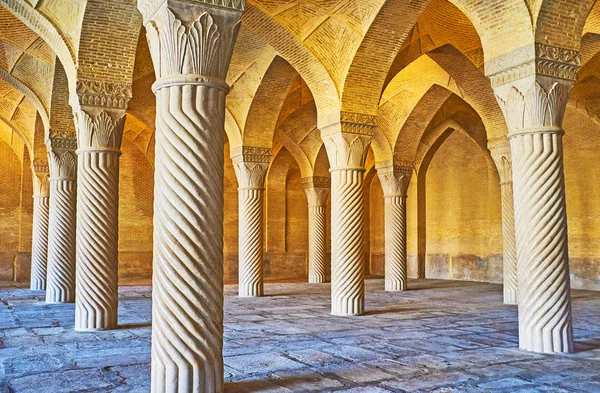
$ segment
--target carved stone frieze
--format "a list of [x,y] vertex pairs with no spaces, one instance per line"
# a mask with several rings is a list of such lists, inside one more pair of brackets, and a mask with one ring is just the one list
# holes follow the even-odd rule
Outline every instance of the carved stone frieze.
[[266,163],[270,163],[272,156],[272,149],[270,148],[255,147],[249,146],[242,146],[232,150],[230,155],[232,159],[236,162],[242,161],[245,162]]
[[83,105],[110,108],[119,108],[126,109],[128,104],[132,97],[132,88],[131,84],[125,84],[91,80],[83,79],[77,79],[76,89],[80,104]]
[[485,72],[491,79],[493,87],[504,84],[535,74],[574,81],[578,70],[581,66],[581,56],[579,52],[571,49],[557,47],[536,43],[535,46],[529,45],[519,48],[513,51],[490,60],[485,63]]
[[331,186],[331,178],[329,177],[321,177],[313,176],[311,177],[307,177],[302,179],[302,184],[304,189],[313,188],[318,188],[329,189]]

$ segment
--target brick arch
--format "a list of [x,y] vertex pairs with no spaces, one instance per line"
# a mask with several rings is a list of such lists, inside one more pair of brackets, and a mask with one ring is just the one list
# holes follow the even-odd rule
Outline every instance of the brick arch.
[[23,132],[8,119],[1,114],[0,115],[0,121],[9,127],[15,135],[16,134],[21,139],[25,148],[26,153],[28,153],[30,162],[33,162],[34,156],[33,151],[32,144],[25,136]]
[[339,120],[340,104],[340,95],[331,77],[321,62],[296,38],[286,29],[251,3],[248,3],[243,19],[243,26],[260,37],[268,44],[300,74],[310,89],[317,105],[319,127],[329,125],[337,116]]
[[282,58],[278,56],[273,59],[273,61],[265,74],[250,106],[246,122],[242,134],[242,145],[261,147],[271,147],[273,143],[273,136],[275,132],[279,115],[289,91],[298,74],[294,68]]
[[558,47],[579,50],[584,27],[596,0],[536,0],[532,6],[532,14],[535,21],[535,38],[536,42]]
[[132,84],[134,65],[138,43],[138,38],[142,24],[142,18],[137,9],[137,4],[135,0],[106,1],[102,0],[87,0],[81,31],[78,58],[77,78],[116,83]]
[[483,149],[487,149],[487,133],[482,121],[475,109],[462,98],[438,85],[433,85],[414,108],[404,124],[395,142],[393,161],[395,165],[415,166],[419,160],[419,151],[423,145],[427,146],[431,144],[424,138],[431,129],[450,118],[464,129],[474,130],[472,136],[476,143]]
[[53,23],[25,1],[19,0],[0,0],[0,5],[3,6],[43,39],[51,48],[64,66],[69,82],[69,91],[75,92],[75,88],[77,72],[76,68],[77,60],[77,54],[75,49],[64,37],[64,33],[57,28]]
[[[398,32],[394,31],[395,24],[407,18],[415,20],[408,24],[410,29],[430,1],[420,1],[408,8],[404,0],[388,0],[372,23],[355,56],[346,79],[343,91],[341,109],[347,111],[376,115],[379,101],[388,72],[399,51],[407,32],[401,24]],[[480,36],[485,58],[490,59],[511,51],[529,42],[533,43],[533,35],[531,27],[531,19],[527,8],[522,0],[491,0],[487,1],[449,0],[453,4],[467,16]],[[368,89],[362,88],[365,84],[365,74],[368,74],[368,85],[372,87]]]

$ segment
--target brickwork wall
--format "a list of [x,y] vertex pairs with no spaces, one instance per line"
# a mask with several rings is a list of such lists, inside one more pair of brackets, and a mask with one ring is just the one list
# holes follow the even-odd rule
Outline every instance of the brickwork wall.
[[154,172],[150,163],[141,151],[128,140],[124,138],[121,149],[123,153],[120,162],[119,191],[119,276],[120,280],[137,279],[151,279],[152,267],[153,227],[153,206]]
[[19,250],[19,230],[21,214],[21,176],[22,168],[21,163],[10,146],[3,142],[0,142],[0,179],[2,179],[2,192],[0,192],[0,281],[12,280],[14,275],[14,263]]

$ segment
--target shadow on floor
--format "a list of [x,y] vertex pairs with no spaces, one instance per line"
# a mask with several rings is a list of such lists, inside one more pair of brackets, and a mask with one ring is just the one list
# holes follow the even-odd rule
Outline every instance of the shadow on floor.
[[152,326],[151,322],[143,322],[145,323],[131,324],[122,324],[118,325],[117,329],[121,330],[130,329],[135,329],[151,327]]
[[580,353],[588,351],[596,350],[600,349],[600,339],[596,338],[589,338],[591,339],[583,340],[579,340],[574,342],[575,353]]

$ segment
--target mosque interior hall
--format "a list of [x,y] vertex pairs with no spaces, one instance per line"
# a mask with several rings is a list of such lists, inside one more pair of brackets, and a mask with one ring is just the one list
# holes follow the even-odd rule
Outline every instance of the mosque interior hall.
[[0,0],[0,393],[220,393],[224,392],[467,393],[600,393],[600,0],[581,0]]

